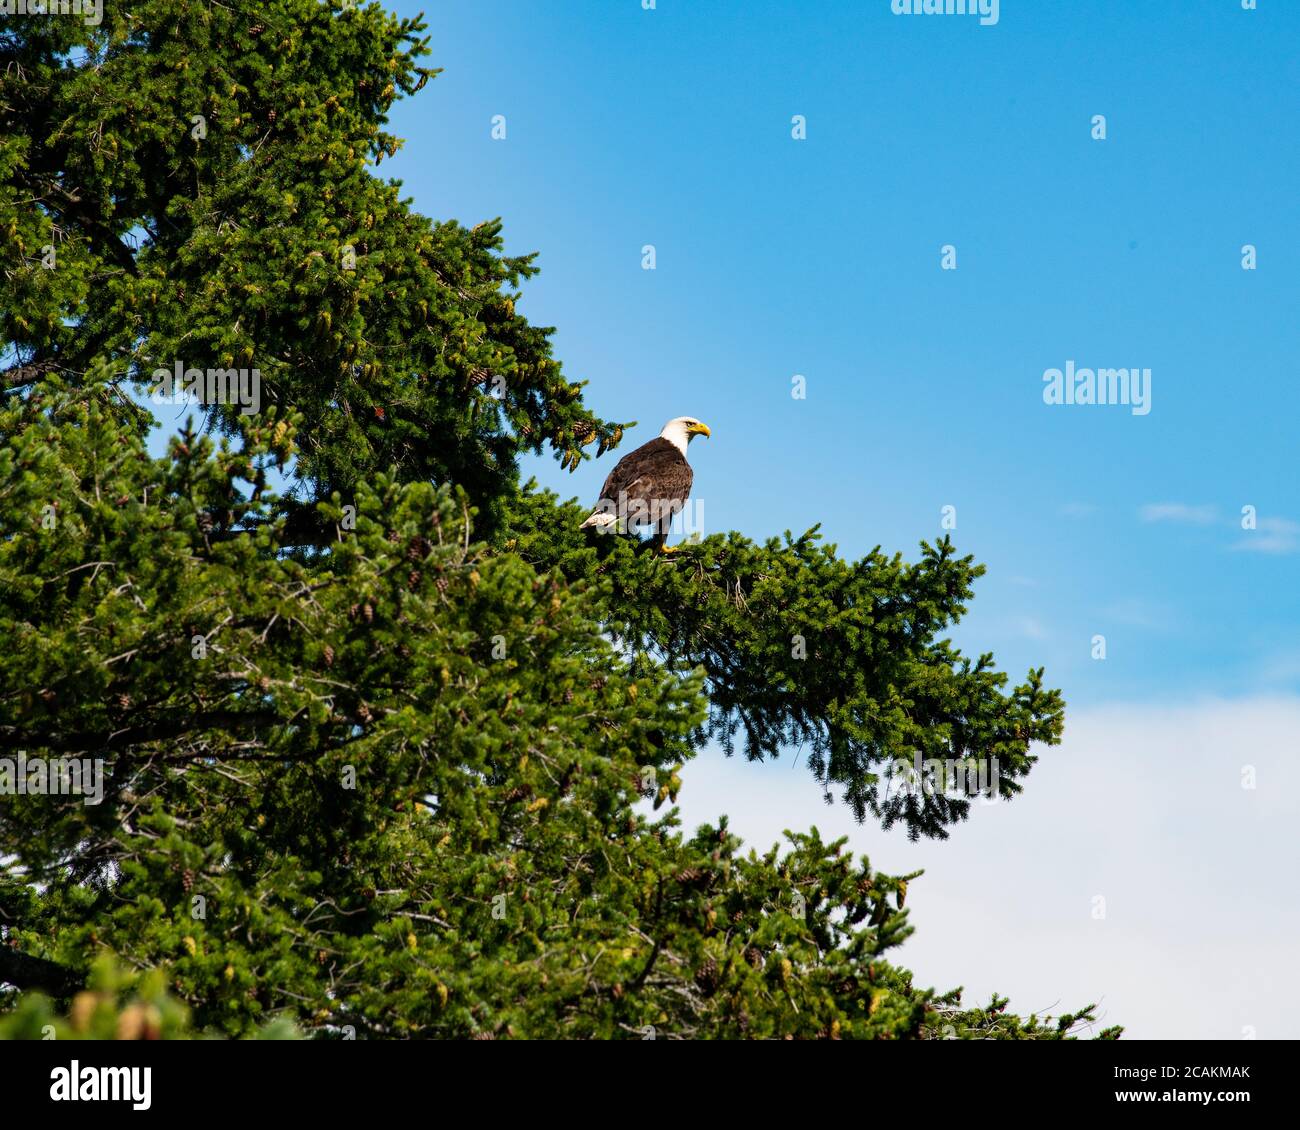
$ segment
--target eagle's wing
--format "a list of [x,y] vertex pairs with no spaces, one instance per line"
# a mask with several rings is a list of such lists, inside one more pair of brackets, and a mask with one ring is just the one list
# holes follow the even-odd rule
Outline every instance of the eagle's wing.
[[615,507],[625,498],[629,512],[641,511],[646,521],[660,523],[665,531],[673,513],[679,512],[689,494],[693,479],[693,470],[679,450],[668,440],[658,437],[630,453],[618,462],[607,478],[601,492],[601,502]]

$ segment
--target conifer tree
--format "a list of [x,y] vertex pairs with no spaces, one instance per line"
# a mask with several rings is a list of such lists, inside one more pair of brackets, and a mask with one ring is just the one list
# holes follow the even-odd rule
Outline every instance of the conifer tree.
[[[1092,1011],[1028,1020],[915,985],[890,954],[911,932],[904,900],[917,873],[883,874],[810,828],[757,851],[717,824],[683,830],[674,811],[683,765],[712,741],[762,759],[804,742],[816,777],[863,818],[933,837],[970,813],[969,796],[890,787],[897,765],[997,757],[999,796],[1015,796],[1036,759],[1030,743],[1058,741],[1064,705],[1035,670],[1011,690],[988,656],[966,660],[942,636],[963,613],[980,568],[944,540],[911,564],[878,553],[847,562],[811,533],[763,542],[718,534],[668,560],[620,538],[588,540],[578,507],[519,479],[520,456],[548,451],[567,468],[618,445],[624,425],[598,418],[552,354],[550,335],[514,309],[534,260],[502,253],[501,225],[427,221],[380,171],[400,142],[383,130],[390,105],[429,81],[422,24],[367,6],[272,0],[250,7],[147,0],[105,8],[104,24],[32,18],[0,26],[0,252],[6,275],[0,405],[0,760],[101,762],[103,796],[0,791],[0,1011],[0,1036],[161,1035],[432,1037],[1063,1038],[1094,1019]],[[149,453],[149,386],[172,366],[259,370],[259,404],[207,403],[156,458]]]

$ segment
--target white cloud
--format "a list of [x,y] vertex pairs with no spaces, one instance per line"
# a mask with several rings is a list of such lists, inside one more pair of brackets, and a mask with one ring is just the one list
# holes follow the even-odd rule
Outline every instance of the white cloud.
[[1040,620],[1031,616],[1019,618],[1018,625],[1020,633],[1029,639],[1042,640],[1047,638],[1048,632]]
[[1070,502],[1061,507],[1060,512],[1064,517],[1079,518],[1088,517],[1097,512],[1098,508],[1095,504],[1084,502]]
[[[1296,937],[1300,935],[1300,902],[1295,897],[1295,826],[1300,820],[1300,697],[1259,698],[1183,705],[1130,705],[1068,712],[1064,744],[1043,752],[1020,798],[1008,804],[973,806],[970,821],[953,829],[949,841],[910,844],[902,832],[856,825],[842,802],[828,807],[802,759],[754,765],[711,750],[686,767],[680,805],[688,828],[727,812],[734,830],[760,851],[781,839],[782,829],[802,830],[815,823],[826,838],[848,833],[852,848],[888,874],[925,867],[908,900],[917,933],[892,957],[940,990],[964,984],[967,1002],[984,1002],[993,991],[1009,994],[1015,1012],[1068,1009],[1097,1000],[1103,1025],[1124,1024],[1129,1038],[1239,1038],[1249,1024],[1261,1038],[1300,1038],[1300,985],[1292,974]],[[1258,788],[1241,788],[1244,765],[1254,765]],[[1092,919],[1092,899],[1106,898],[1106,919]]]
[[1300,523],[1284,518],[1266,517],[1259,519],[1257,530],[1246,532],[1245,536],[1233,546],[1233,550],[1271,554],[1288,554],[1300,551]]
[[1105,607],[1103,614],[1107,620],[1128,626],[1158,630],[1167,630],[1171,619],[1164,610],[1149,601],[1138,598],[1124,598]]
[[1300,650],[1286,650],[1265,655],[1259,662],[1256,668],[1254,678],[1257,683],[1271,686],[1296,684],[1300,684]]
[[1217,520],[1217,509],[1211,505],[1194,506],[1182,503],[1161,503],[1159,504],[1146,504],[1140,508],[1139,515],[1144,522],[1171,522],[1200,525],[1211,525]]

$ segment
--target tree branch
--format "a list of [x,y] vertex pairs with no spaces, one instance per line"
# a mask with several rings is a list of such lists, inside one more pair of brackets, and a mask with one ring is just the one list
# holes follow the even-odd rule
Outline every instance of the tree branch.
[[113,731],[59,733],[32,731],[13,726],[0,726],[0,750],[20,750],[47,749],[61,752],[121,750],[135,745],[177,737],[186,734],[217,729],[238,730],[250,724],[282,724],[286,720],[276,713],[220,710],[198,715],[191,714],[165,721]]
[[83,981],[77,974],[58,963],[24,953],[0,944],[0,983],[12,984],[21,990],[41,990],[57,997],[68,997],[82,987]]

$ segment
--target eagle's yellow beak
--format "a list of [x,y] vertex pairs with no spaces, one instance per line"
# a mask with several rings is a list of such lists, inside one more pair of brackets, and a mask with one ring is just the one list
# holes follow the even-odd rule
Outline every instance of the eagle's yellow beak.
[[688,426],[688,435],[694,435],[701,434],[707,437],[711,437],[711,432],[708,426],[702,423],[698,423]]

